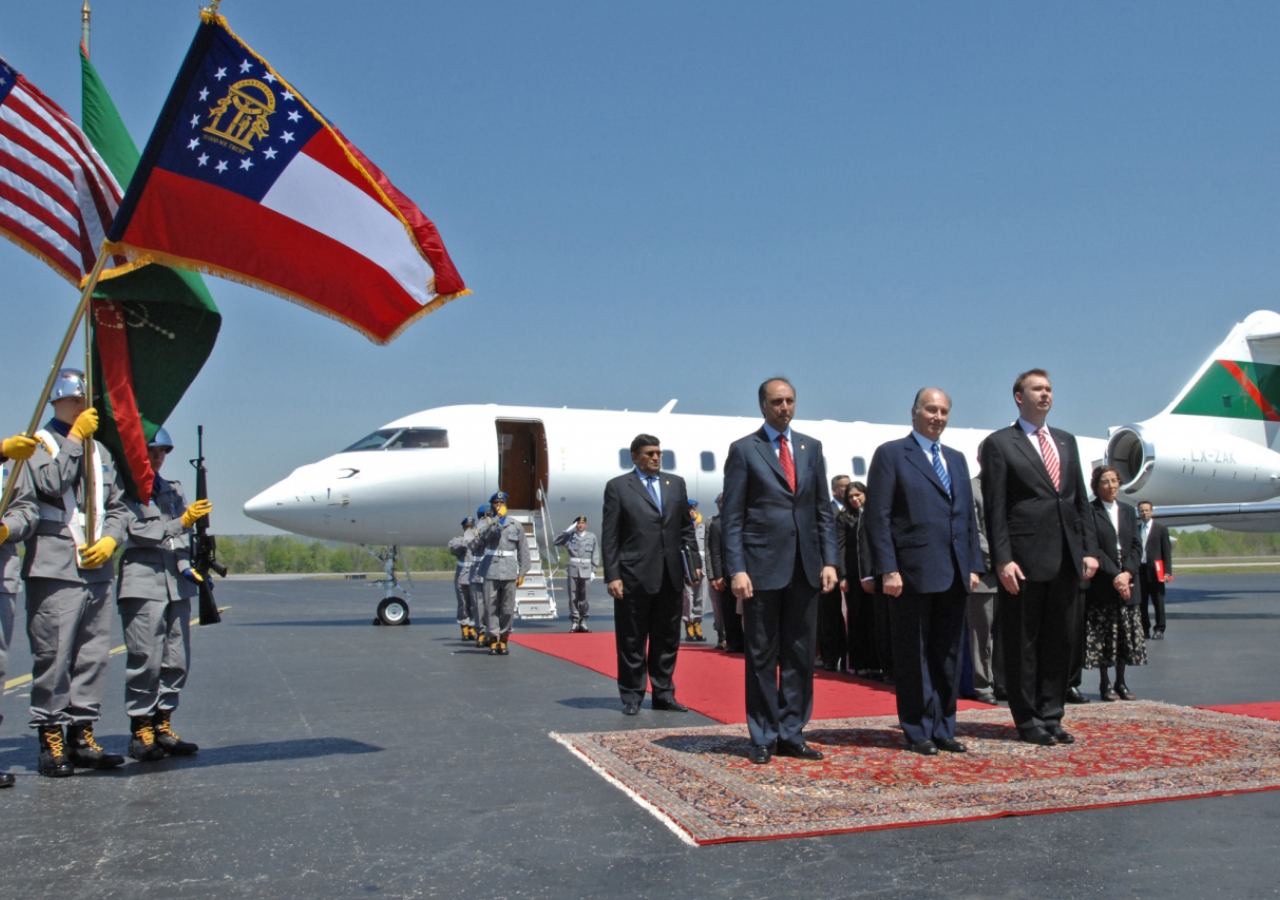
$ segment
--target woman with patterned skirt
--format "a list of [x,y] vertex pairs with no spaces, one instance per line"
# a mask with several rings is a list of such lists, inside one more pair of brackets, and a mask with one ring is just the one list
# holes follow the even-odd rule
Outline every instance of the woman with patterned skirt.
[[[1126,686],[1125,667],[1146,664],[1146,651],[1138,604],[1140,593],[1137,582],[1141,551],[1135,508],[1116,500],[1121,481],[1118,471],[1110,466],[1100,466],[1093,470],[1092,486],[1095,497],[1091,504],[1099,546],[1099,570],[1091,581],[1086,598],[1086,647],[1084,667],[1098,669],[1100,673],[1100,694],[1103,701],[1130,700],[1138,699]],[[1114,688],[1107,672],[1110,667],[1115,667]]]

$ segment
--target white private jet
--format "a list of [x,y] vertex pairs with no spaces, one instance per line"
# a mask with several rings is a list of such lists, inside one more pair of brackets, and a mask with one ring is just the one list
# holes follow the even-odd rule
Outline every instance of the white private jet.
[[[337,454],[298,469],[245,504],[246,516],[303,536],[391,548],[442,545],[458,533],[458,522],[499,489],[508,493],[511,510],[537,511],[545,523],[567,523],[580,514],[599,522],[605,481],[632,467],[628,447],[636,433],[658,435],[664,451],[663,469],[685,477],[690,495],[708,507],[722,485],[722,464],[730,442],[760,427],[758,418],[674,414],[674,399],[657,412],[560,409],[493,405],[465,405],[434,408],[391,422]],[[1280,531],[1280,454],[1272,449],[1280,438],[1280,314],[1259,310],[1237,326],[1166,409],[1147,421],[1111,429],[1108,439],[1079,437],[1084,475],[1105,461],[1120,469],[1129,501],[1152,500],[1162,521],[1182,526],[1205,523],[1239,531]],[[795,429],[823,441],[828,475],[844,473],[861,480],[878,445],[904,435],[903,424],[795,420]],[[989,430],[948,428],[945,442],[964,453],[976,473],[976,450]]]

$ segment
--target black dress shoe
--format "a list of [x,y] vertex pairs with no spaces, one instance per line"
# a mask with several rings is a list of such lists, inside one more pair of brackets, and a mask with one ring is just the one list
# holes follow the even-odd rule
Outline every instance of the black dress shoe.
[[1131,701],[1139,699],[1123,684],[1117,684],[1115,687],[1115,691],[1121,700],[1127,701]]
[[824,663],[822,667],[824,671],[830,672],[834,672],[838,671],[838,663],[834,662],[830,662],[828,663]]
[[651,705],[654,710],[679,712],[688,712],[690,708],[673,698],[669,700],[661,700],[654,698]]
[[1151,640],[1164,640],[1164,630],[1158,630],[1153,632],[1151,636]]
[[968,752],[966,746],[953,738],[934,738],[933,742],[939,750],[951,753],[963,753]]
[[1057,724],[1049,724],[1044,727],[1057,744],[1070,744],[1075,742],[1075,737]]
[[1092,701],[1080,692],[1078,688],[1071,687],[1066,696],[1066,702],[1070,704],[1086,704]]
[[1056,746],[1057,742],[1053,736],[1043,727],[1036,726],[1020,733],[1020,739],[1025,742],[1041,746]]
[[726,648],[726,652],[732,654],[740,654],[744,653],[744,646],[740,644],[729,644]]
[[782,757],[790,757],[809,760],[820,760],[824,757],[821,752],[807,745],[804,741],[796,742],[781,741],[777,743],[776,755]]
[[591,629],[584,623],[579,625],[578,630],[579,633],[591,633]]
[[1120,699],[1116,691],[1109,686],[1100,687],[1100,699],[1104,702],[1113,702]]
[[748,757],[751,762],[757,765],[761,765],[768,764],[772,758],[772,751],[769,745],[756,745],[752,744],[748,752]]
[[11,773],[0,773],[0,788],[6,788],[14,786],[16,779]]
[[933,740],[925,740],[909,745],[907,751],[926,756],[936,756],[938,753],[938,747]]
[[623,704],[623,714],[629,716],[635,716],[639,714],[640,708],[640,704],[637,702],[628,702]]

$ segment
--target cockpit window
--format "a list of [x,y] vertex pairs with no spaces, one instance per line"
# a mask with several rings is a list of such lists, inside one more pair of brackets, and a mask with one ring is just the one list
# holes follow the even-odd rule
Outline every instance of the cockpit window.
[[401,429],[383,429],[366,436],[347,448],[342,452],[352,452],[381,449],[387,441],[398,433]]
[[385,445],[384,449],[390,450],[409,449],[444,448],[449,447],[447,430],[437,428],[407,428],[402,430]]
[[391,450],[437,448],[445,448],[449,447],[447,430],[438,428],[391,428],[377,430],[341,452],[353,452],[375,450]]

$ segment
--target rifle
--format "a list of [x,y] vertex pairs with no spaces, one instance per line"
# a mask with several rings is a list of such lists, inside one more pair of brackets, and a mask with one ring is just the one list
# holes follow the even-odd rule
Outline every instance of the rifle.
[[[209,517],[205,516],[196,521],[191,539],[192,568],[202,577],[198,586],[199,594],[199,622],[200,626],[216,624],[221,621],[214,595],[211,571],[225,578],[228,570],[218,563],[216,557],[216,537],[209,533]],[[207,500],[207,470],[204,464],[203,443],[203,425],[198,427],[198,457],[190,461],[196,471],[196,481],[195,500]]]

